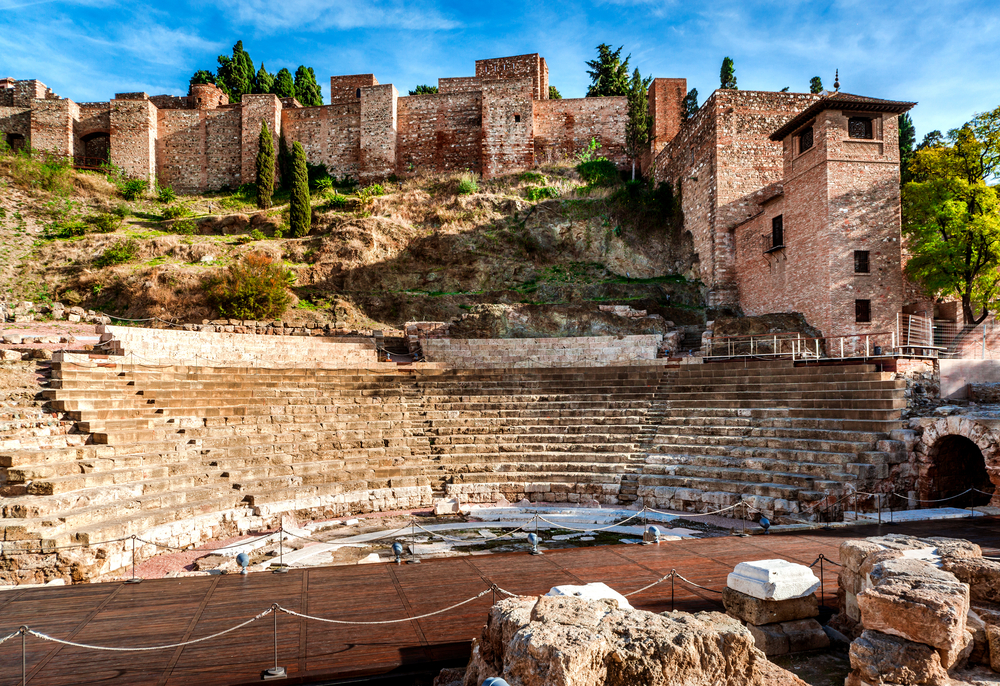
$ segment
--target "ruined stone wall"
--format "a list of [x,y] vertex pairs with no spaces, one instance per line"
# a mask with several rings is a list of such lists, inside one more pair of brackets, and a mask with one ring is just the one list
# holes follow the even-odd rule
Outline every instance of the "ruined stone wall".
[[443,172],[467,169],[478,174],[482,169],[481,151],[482,143],[482,92],[452,91],[444,94],[403,97],[398,99],[396,163],[396,173]]
[[349,103],[307,108],[282,109],[282,128],[289,146],[296,140],[303,145],[308,160],[312,163],[324,163],[331,175],[359,177],[360,169],[361,105],[359,99]]
[[0,137],[4,137],[8,135],[22,136],[25,143],[30,143],[31,129],[31,110],[28,108],[9,106],[0,106]]
[[330,82],[331,104],[347,104],[361,101],[358,89],[379,85],[373,74],[360,74],[354,75],[332,76]]
[[[110,105],[106,102],[97,102],[93,103],[79,103],[79,117],[74,123],[74,155],[78,157],[89,158],[97,157],[107,159],[110,149]],[[106,134],[108,137],[100,136],[100,140],[87,143],[84,138],[97,134]],[[93,163],[94,159],[87,162]]]
[[[483,82],[483,174],[487,179],[509,170],[530,167],[534,163],[532,80],[526,78],[515,80],[496,80]],[[477,74],[480,67],[477,62]]]
[[157,171],[160,182],[182,191],[194,191],[204,189],[233,188],[240,185],[242,161],[240,143],[242,135],[242,120],[240,108],[230,107],[216,110],[161,110],[157,112],[158,136],[156,141]]
[[666,144],[670,142],[676,136],[684,122],[684,112],[683,101],[687,93],[687,84],[686,79],[664,78],[657,78],[651,83],[648,94],[649,112],[651,116],[651,151],[654,156],[660,152]]
[[79,106],[66,98],[62,100],[44,100],[36,101],[32,104],[31,121],[31,132],[30,136],[32,147],[52,152],[58,155],[72,156],[74,152],[73,122],[79,117]]
[[621,167],[629,163],[624,148],[625,129],[628,117],[628,106],[626,97],[591,98],[551,100],[534,100],[533,105],[533,117],[534,159],[538,162],[548,162],[571,157],[587,147],[591,139],[596,139],[602,145],[599,154],[606,156]]
[[186,96],[160,95],[156,95],[149,98],[150,102],[159,110],[166,109],[191,109],[192,105],[191,100]]
[[259,148],[259,141],[262,124],[266,123],[271,132],[276,156],[278,151],[278,138],[280,134],[281,112],[282,107],[279,98],[272,94],[248,94],[243,96],[241,109],[242,149],[241,153],[242,157],[241,178],[244,183],[256,181],[256,159]]
[[657,334],[615,337],[607,336],[560,338],[480,339],[459,339],[420,337],[420,344],[427,361],[441,363],[450,368],[464,368],[469,369],[602,366],[656,361],[658,346],[664,336]]
[[451,78],[438,78],[438,94],[446,94],[470,92],[478,92],[482,90],[482,81],[477,77],[455,77]]
[[0,87],[0,107],[13,107],[14,103],[14,87]]
[[398,93],[392,84],[361,88],[360,176],[364,180],[372,180],[383,179],[395,172],[396,164],[397,128],[397,107]]
[[111,126],[111,161],[122,169],[128,176],[150,180],[156,173],[156,164],[155,149],[157,138],[158,113],[155,107],[149,100],[145,93],[137,94],[118,94],[111,104],[110,122]]
[[548,67],[538,53],[525,55],[481,60],[476,60],[476,77],[482,80],[508,80],[519,81],[526,78],[531,79],[531,92],[534,98],[540,100],[548,99]]

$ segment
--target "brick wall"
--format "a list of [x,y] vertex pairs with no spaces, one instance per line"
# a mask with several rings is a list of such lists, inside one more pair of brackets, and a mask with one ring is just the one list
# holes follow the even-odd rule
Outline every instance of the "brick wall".
[[127,175],[138,178],[151,179],[157,172],[155,151],[158,119],[157,110],[145,94],[119,94],[111,104],[110,124],[111,134],[111,161],[124,170]]
[[623,145],[628,115],[627,98],[623,97],[592,98],[549,100],[534,100],[533,105],[533,139],[534,159],[538,162],[547,162],[570,157],[587,147],[591,139],[597,139],[601,145],[600,153],[623,167],[628,161]]
[[380,180],[394,173],[396,168],[397,106],[398,93],[392,84],[373,86],[361,89],[360,167],[359,174],[362,180]]
[[324,163],[331,174],[337,176],[348,175],[358,179],[360,170],[360,154],[361,114],[360,101],[356,100],[348,104],[338,104],[322,107],[282,109],[282,127],[289,145],[296,140],[304,146],[308,161],[314,163]]
[[444,94],[403,97],[398,98],[396,164],[396,173],[423,172],[443,172],[468,169],[479,174],[482,169],[481,151],[482,143],[482,93],[453,91]]
[[[532,80],[526,78],[515,80],[499,80],[485,81],[483,85],[483,175],[487,178],[515,169],[530,167],[534,163]],[[477,61],[477,74],[480,65]]]
[[191,84],[189,88],[189,97],[186,98],[188,107],[196,109],[213,109],[230,104],[228,96],[214,84]]
[[271,94],[248,94],[243,96],[241,109],[242,127],[242,169],[241,178],[244,183],[256,181],[256,159],[259,148],[259,139],[263,122],[266,122],[272,135],[276,156],[278,151],[278,136],[280,135],[281,105],[279,98]]
[[537,53],[524,55],[480,60],[476,60],[476,77],[484,81],[489,80],[508,80],[519,81],[526,78],[531,79],[531,91],[535,99],[548,99],[548,79],[547,66]]
[[59,155],[74,155],[73,121],[79,118],[79,106],[68,99],[60,100],[38,100],[33,102],[31,114],[30,137],[32,147],[52,152]]
[[477,77],[455,77],[451,78],[438,78],[438,94],[444,94],[474,92],[479,92],[482,88],[482,81]]
[[212,110],[161,110],[157,112],[158,136],[156,141],[157,171],[160,181],[182,191],[193,191],[201,189],[214,189],[240,186],[242,175],[241,141],[242,137],[242,117],[239,107],[228,107]]
[[332,76],[330,88],[331,96],[331,104],[345,104],[360,102],[360,97],[357,91],[362,88],[371,87],[379,84],[372,73],[356,75]]
[[648,94],[649,110],[651,117],[651,149],[654,156],[677,135],[684,121],[683,116],[684,110],[683,101],[687,93],[687,84],[686,79],[667,78],[657,78],[651,83]]
[[473,339],[421,338],[420,344],[427,361],[440,363],[453,368],[522,368],[545,367],[605,366],[655,360],[658,347],[662,339],[662,335],[636,335],[630,336],[506,339]]

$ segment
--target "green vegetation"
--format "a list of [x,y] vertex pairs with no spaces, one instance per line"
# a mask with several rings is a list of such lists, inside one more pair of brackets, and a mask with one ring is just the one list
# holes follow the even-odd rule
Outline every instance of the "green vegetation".
[[187,215],[190,211],[183,205],[179,204],[169,206],[163,209],[162,216],[164,220],[172,220],[180,218]]
[[189,219],[175,222],[170,225],[169,229],[171,233],[181,235],[194,235],[197,231],[197,224],[192,220]]
[[720,73],[720,89],[726,89],[737,90],[737,80],[735,74],[735,68],[733,58],[726,56],[723,61]]
[[555,100],[562,99],[560,92],[555,87],[550,85],[548,93],[549,95],[549,99]]
[[614,163],[604,157],[600,157],[595,159],[580,162],[576,168],[584,182],[589,186],[611,186],[620,182],[620,176],[617,167]]
[[135,201],[144,197],[148,189],[148,182],[142,179],[134,178],[132,179],[124,179],[118,185],[119,191],[124,199],[131,201]]
[[357,191],[357,196],[363,204],[369,203],[370,201],[376,197],[382,196],[386,194],[384,187],[380,184],[376,183],[363,188]]
[[0,170],[8,174],[15,185],[25,188],[44,190],[62,196],[66,196],[73,192],[72,167],[67,160],[42,153],[37,153],[29,149],[11,151],[4,140],[0,140]]
[[824,89],[821,78],[818,76],[814,76],[810,81],[810,85],[809,92],[813,94],[818,94],[822,93]]
[[95,266],[100,267],[114,266],[127,263],[135,259],[138,254],[139,246],[138,242],[134,239],[129,238],[127,239],[121,239],[105,249],[103,253],[94,261]]
[[53,224],[51,235],[58,238],[73,238],[83,236],[87,234],[89,227],[87,223],[81,220],[74,220],[66,219]]
[[992,111],[978,115],[960,128],[951,130],[943,141],[931,142],[914,154],[908,170],[912,180],[903,186],[902,203],[903,231],[913,256],[907,264],[907,274],[922,284],[931,297],[955,296],[961,299],[966,327],[977,325],[1000,305],[1000,201],[996,184],[1000,166],[1000,107]]
[[548,184],[548,179],[544,174],[534,171],[524,171],[519,176],[519,181],[523,183],[529,183]]
[[250,253],[242,260],[229,266],[221,275],[211,277],[206,283],[206,293],[210,302],[217,310],[220,316],[241,319],[260,319],[280,317],[292,301],[288,290],[295,282],[295,274],[280,262],[276,262],[269,257],[256,253]]
[[323,104],[321,88],[316,81],[315,74],[312,68],[300,65],[296,71],[294,79],[288,69],[282,69],[273,77],[267,72],[262,62],[259,69],[255,70],[252,59],[240,40],[233,47],[232,56],[220,55],[217,59],[219,66],[216,73],[206,70],[197,70],[190,80],[192,84],[205,83],[212,83],[218,86],[229,98],[232,103],[240,102],[243,95],[251,93],[257,94],[271,93],[280,97],[295,97],[303,106],[318,106]]
[[311,222],[311,209],[308,176],[304,149],[299,142],[295,142],[292,147],[292,184],[289,215],[289,223],[293,236],[302,237],[309,233]]
[[525,197],[530,201],[536,201],[559,197],[559,191],[556,187],[548,186],[542,187],[530,187],[526,190]]
[[348,198],[335,191],[328,192],[324,195],[325,201],[323,205],[323,209],[341,210],[345,209],[348,203]]
[[423,84],[418,86],[413,90],[411,90],[407,93],[411,96],[419,95],[438,94],[438,87]]
[[271,208],[274,183],[275,153],[272,136],[265,120],[261,125],[258,144],[258,150],[255,162],[256,172],[256,195],[257,207],[261,209]]
[[632,160],[632,180],[635,180],[635,168],[638,157],[648,150],[651,124],[649,115],[648,96],[648,89],[653,77],[642,78],[637,67],[629,84],[628,97],[628,120],[626,124],[626,152]]
[[598,59],[586,62],[590,68],[587,73],[592,80],[586,95],[588,97],[621,96],[627,95],[629,88],[629,70],[628,70],[630,55],[621,61],[620,56],[623,46],[613,51],[610,46],[602,43],[597,47]]
[[98,233],[111,233],[122,227],[124,222],[123,218],[115,214],[109,213],[99,213],[86,216],[85,221],[92,226],[94,231]]
[[172,203],[177,199],[177,195],[173,188],[168,185],[164,186],[158,185],[156,190],[158,201],[164,204],[168,204]]
[[478,183],[475,177],[470,174],[463,174],[460,178],[458,183],[457,190],[459,194],[466,195],[475,193],[479,191]]
[[898,129],[898,141],[899,147],[901,179],[903,183],[910,181],[909,174],[909,166],[913,156],[916,143],[916,134],[914,125],[910,116],[907,112],[897,117]]
[[698,98],[698,92],[696,88],[691,88],[683,100],[683,116],[685,120],[693,118],[697,113],[699,109]]

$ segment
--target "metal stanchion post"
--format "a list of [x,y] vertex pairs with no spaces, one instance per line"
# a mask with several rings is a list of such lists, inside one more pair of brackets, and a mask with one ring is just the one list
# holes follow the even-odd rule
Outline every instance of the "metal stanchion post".
[[882,494],[876,494],[876,503],[878,511],[878,523],[880,527],[882,523],[881,510],[881,506]]
[[21,662],[22,682],[22,686],[25,686],[26,682],[26,637],[28,630],[28,626],[21,626],[19,630],[21,634],[21,647],[22,657]]
[[141,583],[142,578],[137,578],[136,575],[135,564],[136,566],[136,552],[135,548],[136,544],[136,535],[131,535],[132,545],[132,575],[131,579],[126,580],[125,583],[132,584]]
[[671,611],[674,611],[675,607],[675,579],[676,573],[674,569],[672,569],[670,574],[671,584]]
[[278,530],[279,540],[279,565],[274,569],[272,573],[286,573],[288,571],[283,562],[283,525],[281,525]]
[[263,680],[274,680],[287,678],[286,668],[278,665],[277,621],[278,607],[275,603],[272,607],[272,613],[274,618],[273,633],[274,667],[264,670],[262,677]]
[[415,518],[411,518],[411,558],[407,562],[407,564],[417,564],[421,562],[416,555],[416,548],[415,525]]
[[820,581],[821,589],[820,598],[820,605],[825,607],[824,602],[825,596],[824,573],[824,557],[821,553],[819,557],[820,565]]

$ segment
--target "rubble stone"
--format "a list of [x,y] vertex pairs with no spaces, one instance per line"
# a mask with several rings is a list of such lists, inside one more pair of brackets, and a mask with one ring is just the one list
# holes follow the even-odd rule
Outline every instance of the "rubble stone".
[[817,617],[819,613],[818,601],[815,593],[803,597],[784,600],[773,600],[759,599],[728,587],[723,590],[723,602],[727,613],[750,624],[759,625]]
[[824,648],[830,646],[830,639],[816,619],[803,619],[799,620],[761,625],[748,625],[748,629],[753,636],[756,647],[764,652],[769,657]]
[[929,646],[867,629],[850,647],[850,659],[851,665],[861,679],[872,684],[940,684],[946,681],[948,676],[941,663],[939,653]]

